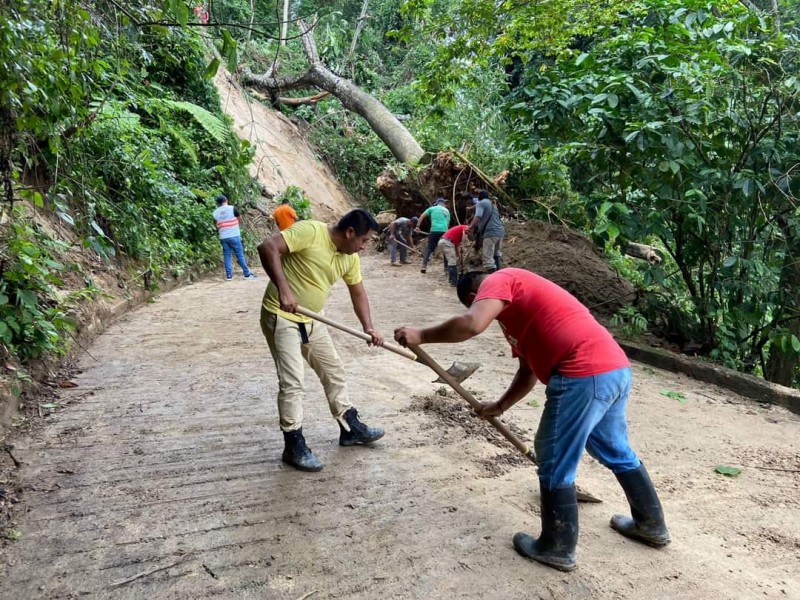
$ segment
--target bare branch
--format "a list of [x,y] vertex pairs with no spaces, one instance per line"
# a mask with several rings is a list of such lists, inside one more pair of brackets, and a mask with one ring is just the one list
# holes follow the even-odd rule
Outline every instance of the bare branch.
[[279,103],[287,106],[292,106],[313,105],[317,103],[331,95],[328,91],[324,91],[317,94],[310,96],[300,98],[288,97],[278,97],[277,99]]
[[247,67],[243,67],[241,72],[242,76],[242,81],[247,84],[263,90],[274,92],[282,90],[298,89],[315,86],[314,82],[311,76],[311,71],[302,74],[290,75],[283,77],[274,77],[269,73],[262,75],[256,75]]
[[779,9],[778,2],[777,0],[771,0],[772,12],[775,30],[780,32],[781,26],[781,21]]
[[298,23],[301,34],[301,39],[306,56],[312,66],[321,63],[319,56],[313,34],[313,29],[316,23],[310,27],[307,26],[303,20],[299,20]]
[[351,45],[350,49],[343,63],[343,70],[349,65],[351,68],[351,79],[353,76],[353,66],[352,59],[355,52],[358,40],[368,17],[367,13],[369,0],[363,0],[361,11]]

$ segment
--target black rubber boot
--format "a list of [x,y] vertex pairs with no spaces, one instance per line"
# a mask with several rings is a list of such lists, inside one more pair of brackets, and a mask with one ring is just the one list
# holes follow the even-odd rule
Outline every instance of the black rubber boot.
[[575,485],[546,490],[540,483],[541,505],[541,532],[538,540],[524,533],[517,533],[513,539],[514,546],[518,553],[526,557],[561,571],[573,571],[576,567],[575,551],[577,543],[579,530],[578,521],[578,509]]
[[495,256],[494,258],[496,269],[497,270],[503,269],[502,268],[502,257],[500,256]]
[[357,410],[353,407],[345,412],[342,417],[349,427],[349,432],[340,421],[339,423],[340,431],[339,445],[344,446],[350,446],[362,444],[368,444],[378,440],[383,437],[385,432],[382,428],[377,428],[369,427],[359,420]]
[[670,543],[670,536],[666,526],[662,506],[645,466],[643,464],[637,469],[616,475],[619,482],[625,493],[630,505],[632,517],[621,515],[614,515],[611,520],[611,527],[623,535],[630,538],[654,547],[663,547]]
[[285,447],[282,457],[282,461],[302,471],[316,472],[322,470],[323,464],[311,451],[306,444],[301,428],[297,430],[288,432],[284,432]]
[[451,286],[456,286],[458,281],[458,266],[449,266],[448,268],[449,282]]

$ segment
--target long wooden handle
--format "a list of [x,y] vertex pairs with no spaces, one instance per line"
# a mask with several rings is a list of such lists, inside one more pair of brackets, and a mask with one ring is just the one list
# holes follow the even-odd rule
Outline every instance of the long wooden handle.
[[[430,367],[475,409],[480,409],[483,405],[454,378],[422,349],[418,346],[410,346],[420,361]],[[488,417],[486,420],[494,427],[523,454],[536,464],[535,454],[532,448],[527,445],[511,432],[507,426],[501,422],[495,417]]]
[[400,241],[395,238],[395,242],[400,245],[420,255],[420,251],[418,249],[408,245]]
[[[350,327],[336,322],[322,315],[302,307],[298,306],[296,312],[310,318],[328,325],[366,341],[372,341],[372,336],[359,330]],[[385,341],[381,347],[413,361],[418,362],[418,357],[412,351]]]

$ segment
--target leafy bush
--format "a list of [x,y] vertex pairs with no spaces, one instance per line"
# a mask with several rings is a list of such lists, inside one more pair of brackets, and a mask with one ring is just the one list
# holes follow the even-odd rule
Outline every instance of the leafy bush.
[[[190,27],[139,27],[134,21],[160,20],[165,15],[159,5],[130,6],[124,14],[110,4],[86,5],[75,0],[53,4],[44,0],[21,0],[10,5],[10,12],[0,23],[0,182],[4,182],[0,247],[0,340],[6,351],[27,360],[65,351],[65,334],[75,325],[66,316],[72,303],[89,299],[98,293],[91,282],[70,294],[62,294],[64,267],[57,258],[65,248],[43,233],[18,199],[59,219],[88,251],[123,268],[140,268],[154,276],[182,272],[191,266],[217,262],[219,250],[211,216],[214,196],[223,192],[235,201],[252,193],[247,167],[253,152],[248,143],[237,140],[220,108],[218,95],[209,75],[206,46],[198,32]],[[166,8],[183,13],[187,6],[171,1]]]
[[23,360],[38,358],[46,353],[60,354],[66,347],[61,333],[75,329],[75,323],[67,318],[64,305],[60,303],[56,293],[56,286],[61,283],[58,276],[65,267],[55,259],[55,255],[64,250],[64,244],[53,241],[36,228],[24,214],[23,205],[14,208],[14,219],[5,235],[0,253],[0,263],[2,267],[2,279],[0,283],[0,340],[7,351],[18,356]]
[[311,201],[304,193],[302,189],[294,185],[289,185],[284,191],[276,195],[275,201],[281,203],[287,199],[300,220],[307,220],[312,218],[312,206]]

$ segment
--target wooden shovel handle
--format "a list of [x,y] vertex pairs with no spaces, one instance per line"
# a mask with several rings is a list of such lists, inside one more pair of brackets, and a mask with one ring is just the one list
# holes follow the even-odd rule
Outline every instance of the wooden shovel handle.
[[[473,409],[479,409],[484,405],[479,401],[454,378],[422,349],[418,346],[411,346],[419,361],[427,365],[434,371],[468,402]],[[534,450],[527,445],[511,432],[509,428],[495,417],[488,417],[486,420],[496,429],[523,454],[536,465],[536,460]]]
[[[297,313],[335,328],[368,342],[372,340],[372,336],[364,332],[336,322],[323,315],[314,312],[298,305]],[[385,341],[381,347],[413,361],[418,362],[418,357],[412,352],[400,346]]]

